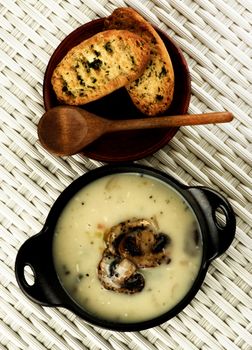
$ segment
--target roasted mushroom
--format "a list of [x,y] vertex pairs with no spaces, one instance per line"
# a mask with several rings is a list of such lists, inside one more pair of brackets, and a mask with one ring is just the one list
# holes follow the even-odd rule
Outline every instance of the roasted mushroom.
[[157,233],[157,229],[153,222],[145,219],[133,219],[121,223],[111,228],[111,229],[107,234],[105,238],[108,249],[113,254],[121,256],[133,262],[138,268],[153,267],[157,266],[163,263],[170,263],[170,243],[171,241],[169,236],[163,233]]
[[134,263],[127,259],[117,255],[113,255],[108,249],[106,249],[100,262],[98,268],[98,277],[103,286],[107,289],[127,294],[131,294],[139,292],[143,289],[145,283],[142,275],[136,272],[137,269]]
[[108,247],[112,254],[118,254],[118,247],[121,241],[127,234],[132,233],[136,233],[142,231],[143,229],[151,231],[156,232],[156,228],[153,223],[145,219],[131,219],[133,220],[129,220],[119,223],[119,224],[112,227],[105,235],[104,239]]
[[114,226],[105,234],[104,239],[106,244],[106,248],[98,267],[98,277],[102,284],[106,289],[129,294],[140,292],[144,287],[145,283],[143,275],[136,272],[138,268],[145,268],[154,267],[164,263],[168,264],[171,261],[170,256],[170,248],[171,238],[166,234],[157,232],[157,226],[153,221],[144,219],[131,219]]

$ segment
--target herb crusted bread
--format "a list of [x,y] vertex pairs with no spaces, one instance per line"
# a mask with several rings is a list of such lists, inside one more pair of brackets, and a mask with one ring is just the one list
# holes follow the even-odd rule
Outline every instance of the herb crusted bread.
[[127,7],[125,8],[117,8],[105,21],[105,29],[124,29],[129,30],[139,35],[147,42],[150,47],[151,52],[149,62],[143,74],[136,80],[132,83],[126,86],[128,92],[133,102],[140,111],[147,115],[151,116],[163,113],[170,105],[173,99],[174,87],[174,72],[170,57],[162,40],[150,23],[149,23],[133,9]]
[[57,66],[54,71],[51,80],[53,88],[59,101],[71,105],[81,105],[98,99],[130,83],[140,77],[149,61],[150,53],[150,49],[145,40],[138,35],[127,30],[118,30],[114,29],[100,32],[71,49]]

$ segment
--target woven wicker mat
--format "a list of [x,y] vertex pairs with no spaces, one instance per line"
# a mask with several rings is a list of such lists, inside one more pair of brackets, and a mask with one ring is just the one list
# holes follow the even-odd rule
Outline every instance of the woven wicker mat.
[[[251,231],[252,217],[251,156],[252,122],[252,0],[155,0],[151,1],[121,0],[110,1],[104,0],[0,0],[0,180],[0,294],[0,349],[52,349],[56,350],[83,349],[125,350],[130,349],[187,349],[218,350],[222,349],[245,350],[252,349],[252,301],[251,297],[252,243]],[[236,116],[233,123],[182,128],[168,145],[154,155],[138,162],[160,169],[190,185],[206,185],[221,191],[231,202],[237,216],[237,228],[236,237],[230,249],[212,264],[201,289],[188,307],[178,316],[160,326],[142,332],[124,333],[108,331],[86,325],[82,320],[64,309],[43,308],[29,301],[18,288],[13,270],[17,250],[26,239],[40,231],[51,205],[65,187],[82,174],[102,163],[78,156],[61,159],[48,154],[37,141],[36,126],[43,112],[42,89],[43,76],[50,56],[63,38],[75,28],[95,18],[107,16],[114,8],[121,6],[131,6],[170,35],[182,49],[190,67],[192,82],[191,114],[206,111],[229,110]]]

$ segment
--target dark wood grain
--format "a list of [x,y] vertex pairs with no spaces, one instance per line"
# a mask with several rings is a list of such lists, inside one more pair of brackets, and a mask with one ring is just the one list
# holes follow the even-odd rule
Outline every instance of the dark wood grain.
[[[105,135],[82,150],[82,154],[93,159],[106,162],[120,162],[137,160],[152,154],[168,143],[177,132],[179,128],[170,128],[166,129],[124,131],[111,134]],[[104,19],[99,19],[88,23],[78,28],[66,37],[61,43],[52,55],[47,67],[44,78],[43,90],[44,106],[46,111],[51,108],[60,105],[52,88],[51,82],[51,78],[53,71],[57,65],[71,48],[77,45],[82,41],[103,30]],[[182,52],[176,45],[171,38],[157,28],[156,29],[164,42],[170,55],[174,70],[175,80],[174,98],[172,104],[163,115],[175,115],[187,113],[191,94],[191,83],[190,76],[187,64]],[[103,117],[113,119],[148,118],[138,111],[131,101],[126,90],[122,88],[96,101],[90,103],[83,106],[84,109]]]

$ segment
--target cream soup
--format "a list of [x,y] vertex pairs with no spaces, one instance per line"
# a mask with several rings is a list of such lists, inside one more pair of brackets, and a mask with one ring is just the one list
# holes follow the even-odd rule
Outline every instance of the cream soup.
[[[151,177],[130,173],[128,174],[117,174],[98,179],[81,190],[71,199],[63,211],[56,225],[53,247],[54,262],[58,276],[65,289],[78,304],[91,314],[104,319],[126,323],[144,321],[160,315],[169,310],[179,302],[189,290],[197,275],[201,264],[202,254],[202,245],[197,222],[193,212],[180,195],[169,186]],[[170,260],[157,266],[138,269],[145,281],[144,287],[140,292],[132,294],[126,294],[104,288],[98,277],[98,266],[105,249],[104,233],[113,226],[132,218],[149,219],[155,221],[159,231],[169,236],[170,252]]]

